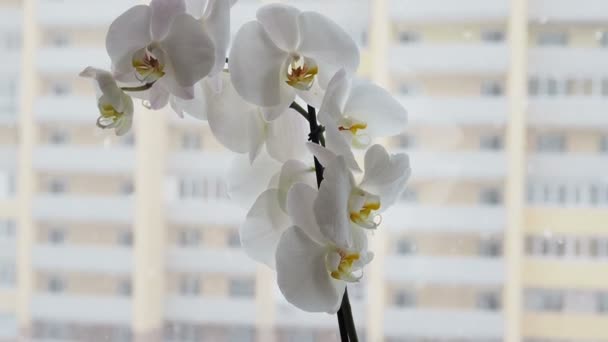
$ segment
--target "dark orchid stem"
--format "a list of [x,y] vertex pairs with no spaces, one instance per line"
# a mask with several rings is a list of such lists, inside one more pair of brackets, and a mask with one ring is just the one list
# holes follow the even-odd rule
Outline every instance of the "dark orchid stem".
[[147,83],[140,86],[134,87],[121,87],[121,91],[122,90],[126,92],[139,92],[149,90],[153,86],[155,82],[150,82],[152,83]]
[[294,101],[290,106],[291,109],[293,109],[301,115],[308,121],[310,121],[309,119],[309,115],[307,111],[304,108]]
[[[358,342],[358,339],[356,329],[353,318],[347,290],[345,288],[345,291],[340,308],[337,314],[341,339],[342,342]],[[318,124],[315,107],[308,106],[308,110],[306,113],[303,108],[294,102],[291,107],[302,114],[303,111],[307,114],[305,116],[309,123],[310,130],[309,139],[311,142],[325,146],[324,133],[324,128]],[[316,157],[314,159],[317,182],[318,186],[320,186],[323,179],[323,175],[324,169]],[[301,113],[298,108],[302,110]]]

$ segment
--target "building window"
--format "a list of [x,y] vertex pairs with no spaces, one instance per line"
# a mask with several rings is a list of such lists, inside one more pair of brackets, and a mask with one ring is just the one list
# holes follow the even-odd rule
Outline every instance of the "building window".
[[4,219],[6,220],[0,220],[0,237],[5,238],[14,238],[16,235],[16,224],[14,220],[8,219]]
[[401,83],[398,88],[400,96],[401,95],[410,96],[419,93],[419,90],[417,86],[413,84],[409,83]]
[[230,296],[235,297],[253,297],[255,294],[255,282],[250,279],[231,279],[229,286],[229,292]]
[[253,328],[245,327],[232,327],[228,332],[228,342],[253,342],[255,339],[255,331]]
[[69,37],[66,33],[62,32],[59,32],[54,34],[51,40],[53,46],[58,47],[64,47],[70,44],[70,39]]
[[0,286],[9,287],[15,285],[15,265],[12,263],[0,263]]
[[49,279],[48,278],[47,286],[47,290],[52,293],[60,293],[65,291],[66,285],[63,279],[59,277],[55,276],[54,276]]
[[417,202],[418,196],[416,189],[409,187],[405,189],[401,197],[402,201],[411,203],[416,202]]
[[568,44],[568,36],[567,32],[547,31],[549,32],[540,32],[537,37],[537,45],[542,46],[562,46]]
[[539,92],[540,87],[539,86],[539,82],[538,78],[534,77],[531,77],[528,81],[528,94],[531,96],[536,96],[538,95],[540,91]]
[[232,248],[240,248],[241,246],[240,236],[238,232],[239,231],[231,231],[228,235],[228,246]]
[[200,244],[201,237],[200,236],[200,231],[196,229],[184,229],[180,231],[179,240],[179,245],[183,247],[191,247],[196,246]]
[[134,185],[132,180],[125,180],[127,181],[123,181],[120,186],[120,193],[123,195],[132,195],[134,191]]
[[564,135],[558,134],[544,134],[537,137],[537,144],[536,148],[537,152],[564,152],[566,145],[566,139]]
[[117,286],[117,294],[122,296],[126,296],[127,297],[132,295],[132,284],[130,280],[120,280]]
[[65,180],[56,178],[50,181],[48,187],[49,192],[54,194],[58,194],[65,193],[67,190],[67,185]]
[[481,88],[481,95],[484,96],[502,96],[504,92],[504,88],[501,82],[499,81],[493,80],[491,81],[487,81],[482,83]]
[[396,250],[397,254],[402,255],[409,255],[414,254],[416,250],[415,245],[410,239],[406,238],[401,238],[397,241],[396,246]]
[[608,292],[600,292],[596,294],[596,312],[599,313],[604,314],[608,314]]
[[481,33],[481,37],[482,41],[487,42],[503,42],[505,39],[505,35],[504,31],[500,30],[486,30]]
[[181,140],[182,149],[187,150],[197,150],[201,149],[202,144],[201,139],[201,135],[197,132],[187,132],[182,135],[182,142]]
[[599,151],[604,154],[608,154],[608,136],[606,135],[601,137],[599,145]]
[[596,37],[601,47],[608,47],[608,32],[604,31],[600,31],[596,33]]
[[51,90],[54,95],[61,96],[69,94],[71,92],[70,85],[65,83],[55,83],[51,85]]
[[55,130],[52,130],[49,135],[49,143],[55,145],[60,145],[68,143],[69,139],[69,136],[67,132],[63,130],[59,129]]
[[481,204],[488,205],[500,205],[502,202],[502,194],[500,190],[496,188],[489,188],[487,189],[483,189],[481,190],[479,200]]
[[4,32],[2,35],[2,41],[3,45],[6,49],[7,50],[17,50],[21,48],[22,37],[20,32]]
[[135,142],[135,137],[134,133],[131,133],[124,136],[123,136],[122,140],[122,144],[125,146],[134,146]]
[[411,307],[415,306],[415,296],[410,291],[404,290],[400,290],[395,293],[394,298],[394,302],[395,306],[400,307]]
[[497,135],[488,135],[484,136],[480,136],[480,148],[483,150],[501,150],[503,147],[503,140],[501,136]]
[[123,230],[118,233],[118,237],[117,241],[119,245],[127,247],[129,247],[133,246],[134,239],[133,238],[133,232],[130,230]]
[[499,296],[496,292],[482,292],[477,297],[477,308],[484,310],[495,311],[499,310],[501,306]]
[[65,242],[66,238],[66,234],[64,230],[60,228],[53,228],[49,230],[48,237],[48,241],[52,244],[62,244]]
[[404,133],[400,134],[395,137],[396,141],[397,147],[401,148],[406,149],[414,147],[415,143],[415,139],[412,135]]
[[502,243],[501,239],[495,238],[483,238],[479,243],[479,255],[486,257],[499,257],[502,253]]
[[398,36],[399,42],[408,44],[418,42],[421,38],[420,34],[418,32],[410,31],[399,31]]
[[180,295],[189,296],[197,296],[200,292],[200,280],[198,276],[194,275],[186,275],[180,277],[179,284],[179,291]]
[[207,196],[207,182],[205,179],[183,178],[179,182],[179,194],[180,198],[184,199],[193,198],[202,198]]

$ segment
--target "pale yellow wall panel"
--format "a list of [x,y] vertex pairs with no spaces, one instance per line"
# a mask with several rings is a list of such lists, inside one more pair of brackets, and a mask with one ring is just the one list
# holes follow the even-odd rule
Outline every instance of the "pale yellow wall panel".
[[223,297],[228,295],[228,280],[225,276],[221,275],[205,274],[202,283],[203,290],[203,294],[207,296],[214,296]]
[[534,288],[555,288],[578,289],[588,289],[593,290],[605,288],[608,283],[608,264],[604,263],[588,261],[570,261],[548,260],[536,260],[529,258],[524,262],[523,269],[523,281],[525,287]]
[[556,234],[560,233],[593,234],[607,234],[608,216],[608,210],[599,208],[529,208],[525,209],[525,228],[527,233],[537,233],[541,234],[546,231],[549,231]]
[[49,192],[51,185],[56,179],[60,179],[66,182],[67,189],[66,192],[71,195],[86,195],[109,196],[129,196],[123,192],[123,187],[128,185],[131,186],[131,182],[128,177],[116,176],[107,176],[76,174],[63,174],[59,175],[51,174],[40,174],[37,191],[42,193]]
[[545,314],[525,313],[523,316],[523,335],[528,338],[542,338],[563,340],[592,341],[604,340],[608,339],[608,317],[585,315],[561,314]]
[[590,131],[573,131],[568,133],[567,138],[567,148],[568,152],[573,153],[598,153],[601,139],[602,135],[598,132]]
[[16,308],[16,294],[14,290],[1,289],[0,292],[0,314],[9,312],[10,313],[14,312]]
[[38,292],[44,293],[48,292],[48,283],[52,276],[59,276],[64,283],[65,288],[62,294],[75,295],[93,295],[108,296],[118,295],[117,291],[121,282],[130,279],[129,277],[115,276],[103,274],[78,273],[68,272],[54,272],[56,273],[36,272],[36,288]]

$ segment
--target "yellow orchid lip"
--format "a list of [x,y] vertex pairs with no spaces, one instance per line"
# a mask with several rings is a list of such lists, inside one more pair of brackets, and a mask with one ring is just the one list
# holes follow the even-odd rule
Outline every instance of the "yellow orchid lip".
[[135,69],[138,75],[142,77],[142,81],[151,82],[155,81],[159,79],[165,75],[164,66],[156,57],[146,50],[141,58],[134,57],[132,61],[132,65]]
[[99,128],[106,129],[115,127],[118,121],[123,117],[124,113],[118,111],[110,104],[101,104],[99,107],[100,111],[100,115],[96,123]]
[[314,62],[299,56],[295,56],[288,67],[286,78],[287,77],[286,83],[291,86],[297,89],[302,90],[308,90],[312,87],[315,78],[319,71],[318,66]]
[[357,133],[359,130],[363,130],[367,128],[367,123],[362,122],[358,122],[349,126],[343,125],[345,126],[340,126],[337,128],[341,131],[350,131],[353,135],[357,135]]
[[331,271],[330,276],[335,279],[347,281],[352,282],[356,281],[361,277],[355,277],[352,272],[353,264],[360,259],[360,253],[349,253],[342,250],[337,251],[340,257],[340,261],[338,266],[336,270]]

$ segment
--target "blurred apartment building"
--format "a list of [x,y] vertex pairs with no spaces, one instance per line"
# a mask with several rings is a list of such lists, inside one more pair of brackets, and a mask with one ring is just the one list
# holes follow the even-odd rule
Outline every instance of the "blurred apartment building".
[[[376,233],[372,246],[377,255],[362,284],[349,288],[361,339],[370,342],[608,342],[608,129],[608,3],[602,0],[309,0],[292,0],[299,8],[319,10],[342,24],[362,47],[361,75],[391,89],[411,113],[407,133],[386,142],[410,153],[415,173],[401,203],[384,217],[383,230]],[[250,261],[240,250],[237,229],[246,210],[228,202],[224,177],[232,156],[216,143],[204,123],[140,107],[133,133],[120,139],[101,132],[93,125],[97,114],[91,83],[75,76],[85,66],[109,67],[104,47],[105,32],[111,20],[138,0],[0,0],[0,308],[0,341],[126,341],[313,342],[336,341],[336,317],[303,313],[285,302],[275,285],[272,272]],[[240,0],[233,10],[234,29],[253,17],[259,1]]]

